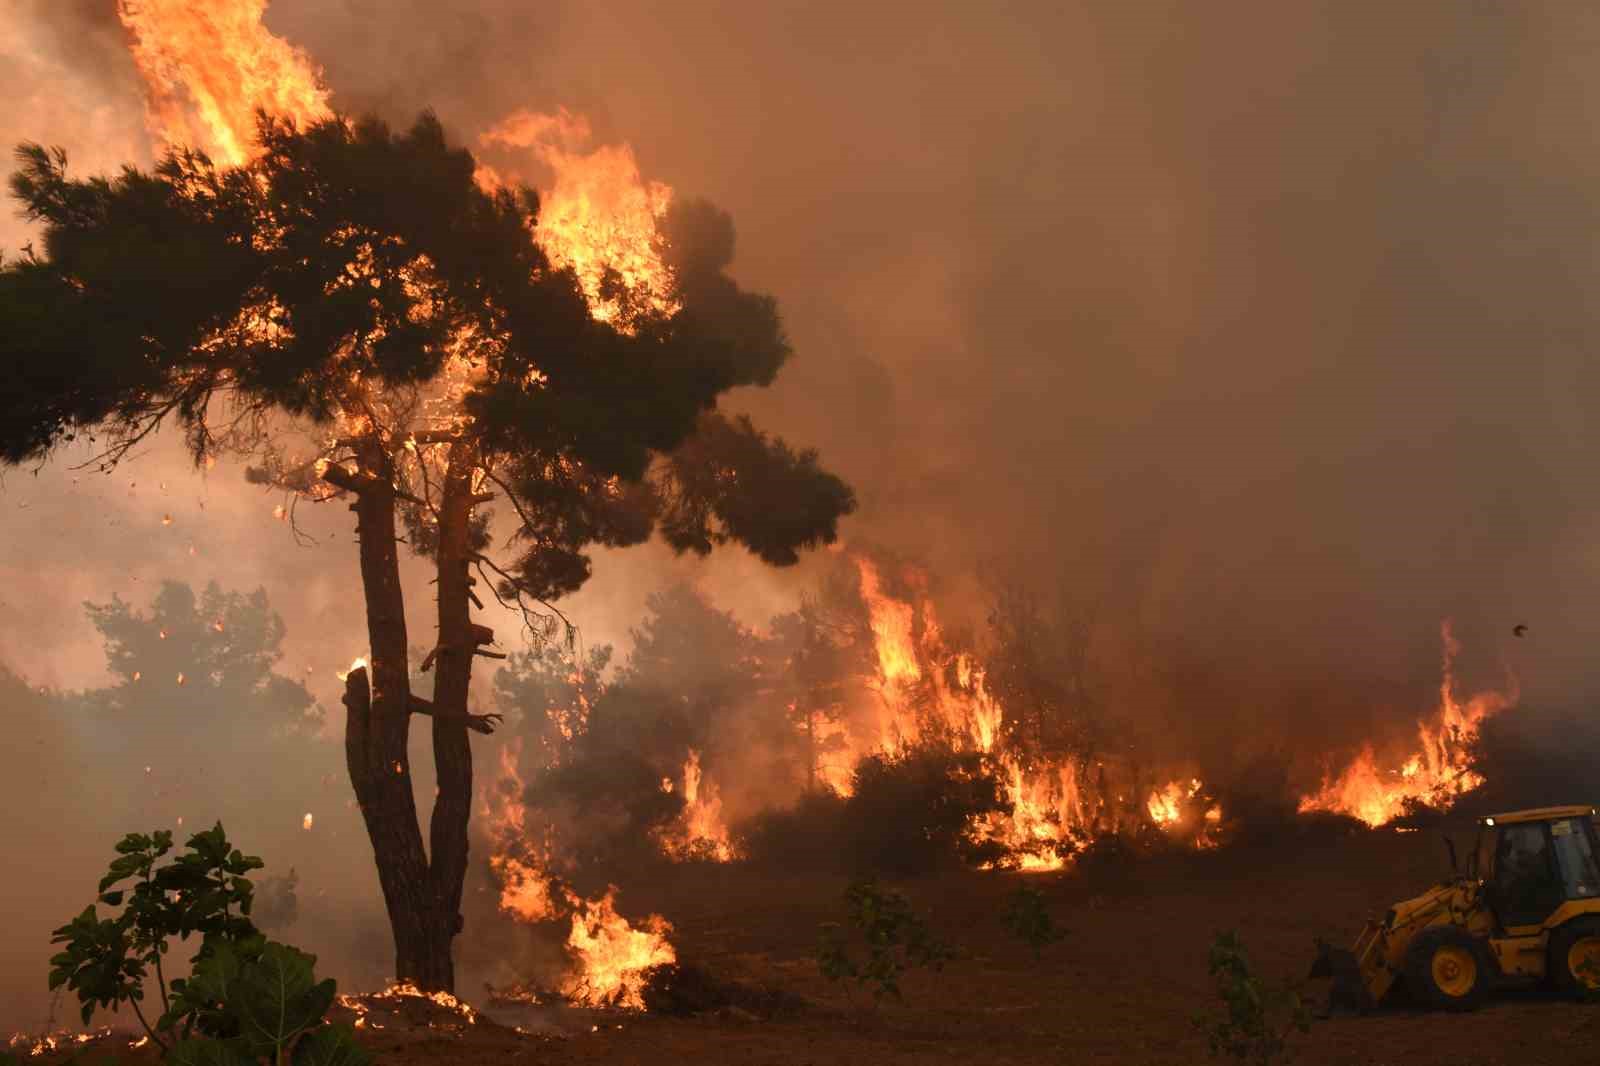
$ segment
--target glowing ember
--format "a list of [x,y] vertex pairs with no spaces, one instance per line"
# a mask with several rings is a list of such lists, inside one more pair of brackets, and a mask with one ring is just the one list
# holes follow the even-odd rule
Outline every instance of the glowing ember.
[[314,827],[314,815],[310,812],[306,812],[303,817],[302,821],[303,829],[310,830]]
[[[563,110],[554,115],[518,111],[482,136],[485,146],[529,151],[554,177],[548,188],[541,188],[541,205],[534,237],[557,267],[570,267],[577,276],[596,319],[626,327],[638,311],[669,315],[677,309],[670,295],[673,281],[661,258],[657,224],[671,201],[672,190],[664,184],[642,180],[631,146],[614,144],[590,149],[593,134],[586,119]],[[491,186],[522,177],[518,172],[502,173],[486,166],[479,173],[480,182]],[[613,274],[627,294],[625,298],[607,289],[607,273]]]
[[[18,1053],[24,1053],[30,1057],[37,1057],[63,1050],[83,1046],[103,1040],[112,1035],[111,1027],[107,1026],[87,1032],[77,1033],[61,1030],[36,1037],[21,1033],[13,1034],[6,1042],[7,1050]],[[140,1046],[134,1043],[129,1046]]]
[[254,155],[257,109],[304,124],[331,116],[318,71],[305,53],[267,31],[262,20],[269,0],[211,0],[205,4],[186,0],[118,0],[118,15],[130,34],[132,54],[145,85],[148,123],[154,135],[169,146],[191,146],[205,151],[218,165],[237,166]]
[[1455,697],[1454,660],[1460,649],[1448,620],[1441,624],[1442,670],[1438,708],[1431,719],[1418,722],[1418,749],[1394,770],[1384,770],[1371,744],[1364,747],[1337,778],[1325,778],[1318,792],[1301,798],[1299,811],[1327,811],[1350,815],[1372,826],[1380,826],[1404,814],[1409,804],[1420,803],[1447,810],[1460,795],[1483,783],[1468,767],[1469,751],[1483,721],[1515,703],[1517,697],[1514,680],[1511,693],[1483,692],[1462,703]]

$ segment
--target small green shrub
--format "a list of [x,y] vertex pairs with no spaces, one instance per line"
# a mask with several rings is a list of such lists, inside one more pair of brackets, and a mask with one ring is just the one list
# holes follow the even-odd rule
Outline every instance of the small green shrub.
[[[120,914],[102,919],[94,903],[52,934],[52,943],[66,945],[51,960],[50,989],[65,987],[77,993],[83,1022],[87,1025],[97,1007],[115,1009],[126,1001],[152,1039],[166,1049],[166,1037],[177,1024],[191,1025],[192,1014],[174,1013],[172,996],[182,990],[183,979],[168,980],[163,963],[172,936],[185,940],[197,933],[203,938],[197,960],[225,942],[242,941],[259,935],[249,918],[253,889],[246,875],[264,863],[231,847],[220,824],[189,839],[186,852],[162,866],[157,863],[173,849],[171,831],[128,835],[116,845],[117,856],[98,885],[97,903],[122,910]],[[162,1009],[153,1026],[141,1008],[147,978],[153,971]],[[112,887],[133,879],[132,889]]]
[[[246,875],[264,863],[231,847],[220,824],[187,840],[187,851],[162,864],[173,845],[171,831],[127,835],[116,846],[117,856],[98,885],[97,901],[53,933],[52,943],[65,945],[51,960],[50,988],[76,991],[85,1025],[98,1007],[115,1010],[126,1002],[169,1062],[198,1066],[242,1066],[264,1060],[279,1066],[359,1066],[368,1060],[348,1029],[323,1025],[322,1019],[336,992],[335,982],[313,980],[313,957],[263,938],[250,918],[254,888]],[[196,934],[202,938],[188,977],[168,978],[164,961],[173,937],[183,941]],[[152,1023],[142,1006],[148,993],[159,998],[161,1010]],[[122,910],[103,918],[96,905]]]
[[[903,894],[881,887],[873,879],[851,883],[844,896],[848,914],[848,924],[858,937],[852,937],[841,922],[829,922],[822,925],[818,956],[819,969],[829,981],[851,980],[860,985],[871,985],[876,1000],[889,996],[903,999],[898,978],[907,969],[925,967],[938,971],[955,956],[954,950],[935,936],[925,920],[915,913]],[[851,942],[859,937],[865,954],[858,954]]]
[[1208,953],[1208,967],[1224,1009],[1221,1014],[1195,1016],[1194,1023],[1206,1036],[1213,1056],[1228,1056],[1240,1062],[1266,1066],[1288,1061],[1292,1053],[1288,1038],[1292,1032],[1309,1033],[1311,1015],[1291,986],[1269,986],[1254,973],[1246,951],[1236,932],[1218,933]]
[[1032,949],[1036,961],[1042,958],[1043,949],[1067,936],[1066,931],[1057,925],[1046,908],[1043,895],[1036,887],[1021,884],[1007,902],[1001,916],[1002,923],[1006,929]]

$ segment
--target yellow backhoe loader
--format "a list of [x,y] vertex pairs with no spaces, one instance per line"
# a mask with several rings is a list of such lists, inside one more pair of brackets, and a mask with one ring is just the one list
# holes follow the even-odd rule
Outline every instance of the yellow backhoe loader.
[[1378,1005],[1402,982],[1417,1002],[1448,1010],[1472,1010],[1496,987],[1545,981],[1565,995],[1600,994],[1600,842],[1595,809],[1586,805],[1523,810],[1480,819],[1476,844],[1462,873],[1457,867],[1454,843],[1447,839],[1454,876],[1417,897],[1396,904],[1380,919],[1369,921],[1350,952],[1321,943],[1311,977],[1332,977],[1331,1007],[1366,1011]]

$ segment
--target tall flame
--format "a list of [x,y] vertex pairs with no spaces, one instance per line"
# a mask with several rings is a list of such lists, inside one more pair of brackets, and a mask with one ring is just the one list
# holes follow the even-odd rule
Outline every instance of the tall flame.
[[[891,754],[934,740],[981,755],[1000,782],[1005,809],[974,819],[966,831],[970,840],[1000,847],[1003,865],[1031,872],[1063,869],[1080,844],[1100,830],[1121,828],[1142,820],[1180,836],[1210,845],[1221,820],[1220,808],[1204,806],[1200,780],[1186,777],[1156,788],[1142,810],[1131,797],[1109,795],[1103,772],[1099,781],[1086,781],[1084,767],[1069,755],[1054,759],[1026,758],[1007,734],[1004,705],[988,690],[984,666],[974,654],[952,651],[945,643],[935,606],[925,594],[914,601],[890,595],[877,565],[859,555],[854,560],[874,646],[876,670],[866,685],[877,697],[869,729],[842,732],[847,741],[864,733],[872,738],[869,744],[847,743],[843,757],[851,764],[875,750]],[[837,760],[819,769],[831,785],[839,779]],[[907,584],[916,589],[926,584],[914,574]]]
[[651,967],[675,961],[675,952],[668,939],[672,926],[659,915],[649,915],[637,929],[615,909],[616,887],[609,888],[600,898],[587,900],[559,885],[546,870],[549,849],[530,846],[522,780],[518,766],[520,741],[502,747],[500,786],[484,797],[485,816],[497,845],[489,863],[501,883],[500,910],[522,922],[535,923],[569,917],[571,924],[566,943],[571,967],[560,983],[563,996],[587,1006],[609,1006],[642,1010],[646,973]]
[[1350,815],[1373,827],[1385,824],[1402,815],[1411,802],[1447,809],[1460,795],[1480,785],[1483,779],[1469,768],[1469,754],[1483,721],[1515,703],[1517,696],[1514,680],[1509,693],[1481,692],[1463,703],[1455,695],[1454,661],[1461,649],[1448,619],[1441,624],[1442,668],[1438,707],[1430,719],[1417,721],[1417,749],[1395,769],[1383,770],[1372,746],[1367,744],[1337,777],[1326,777],[1318,791],[1300,799],[1299,811],[1326,811]]
[[254,156],[258,109],[305,124],[332,116],[318,68],[304,51],[269,32],[262,22],[269,0],[118,0],[118,16],[129,33],[131,51],[146,88],[147,121],[155,138],[167,145],[201,148],[219,165],[238,166]]
[[[587,119],[563,109],[552,115],[518,110],[481,136],[481,142],[488,147],[526,151],[554,178],[546,187],[542,185],[539,217],[534,237],[558,268],[570,267],[576,274],[595,318],[626,328],[638,310],[666,315],[677,309],[671,295],[673,279],[662,259],[658,224],[673,198],[670,186],[642,178],[632,148],[626,144],[591,147],[593,135]],[[492,186],[524,179],[522,168],[514,164],[501,171],[486,165],[480,171],[480,182]],[[608,283],[608,274],[621,284],[621,292]]]
[[[704,776],[698,751],[691,749],[683,767],[682,782],[683,812],[676,824],[668,828],[658,836],[663,852],[676,859],[699,858],[728,863],[737,856],[723,813],[721,798],[715,784]],[[670,778],[663,780],[663,790],[673,792],[673,783]]]

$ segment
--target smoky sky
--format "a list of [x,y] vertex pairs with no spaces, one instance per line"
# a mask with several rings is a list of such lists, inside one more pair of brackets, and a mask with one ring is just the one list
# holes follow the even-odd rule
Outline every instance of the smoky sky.
[[[1175,734],[1224,753],[1237,729],[1340,745],[1379,722],[1404,731],[1438,682],[1440,620],[1455,620],[1465,683],[1503,685],[1511,672],[1527,705],[1582,706],[1590,698],[1600,557],[1593,484],[1597,253],[1592,101],[1600,98],[1600,16],[1578,4],[1379,2],[726,3],[274,0],[266,21],[322,64],[336,106],[404,122],[430,106],[465,144],[516,108],[584,112],[601,142],[631,142],[645,175],[730,210],[739,231],[735,277],[777,296],[797,355],[773,387],[731,399],[847,477],[862,503],[844,538],[922,566],[950,615],[981,623],[986,586],[1004,577],[1067,590],[1093,604],[1104,657],[1134,665],[1174,653],[1203,666],[1204,683],[1129,687],[1129,699],[1159,699]],[[201,477],[168,440],[108,478],[67,464],[7,472],[0,494],[0,658],[39,682],[78,687],[99,676],[99,650],[77,604],[118,592],[137,603],[160,577],[267,590],[288,624],[291,673],[311,670],[331,702],[332,671],[365,647],[349,517],[337,503],[302,516],[318,544],[298,546],[264,495],[225,463]],[[89,171],[148,160],[137,80],[120,44],[111,3],[0,0],[0,85],[13,103],[0,118],[4,139],[60,143]],[[653,547],[599,557],[593,583],[565,605],[591,642],[623,641],[649,592],[687,575],[750,622],[792,605],[819,562],[775,574],[736,552],[681,563]],[[0,246],[17,249],[27,229],[7,214]]]
[[[738,277],[778,296],[798,355],[773,388],[733,398],[795,441],[812,445],[857,487],[862,505],[845,536],[926,566],[954,609],[979,619],[986,576],[1007,572],[1075,588],[1098,605],[1110,646],[1131,628],[1161,634],[1244,677],[1424,678],[1436,674],[1438,621],[1451,616],[1485,675],[1514,670],[1528,699],[1581,701],[1597,562],[1589,497],[1590,403],[1600,379],[1591,356],[1595,153],[1584,118],[1600,21],[1576,7],[1476,3],[1235,5],[1202,15],[1185,4],[526,4],[276,0],[267,23],[318,59],[339,107],[404,121],[431,106],[464,143],[516,108],[569,108],[591,116],[600,140],[632,143],[646,175],[730,209],[739,228]],[[9,63],[29,102],[5,121],[6,136],[65,143],[86,169],[112,167],[140,129],[139,91],[108,2],[10,3],[21,52]],[[200,482],[161,453],[129,478],[209,501],[204,528],[231,527],[212,554],[281,592],[294,641],[298,609],[323,610],[354,593],[345,562],[297,550],[262,498],[223,469]],[[108,536],[83,514],[107,487],[65,489],[59,463],[35,478],[7,476],[11,506],[61,507],[49,521],[17,516],[9,558],[86,590],[173,568],[171,536]],[[595,640],[620,639],[649,589],[687,570],[753,620],[791,601],[807,572],[771,574],[732,553],[701,567],[649,550],[601,560],[593,585],[569,604]],[[154,500],[94,504],[96,520],[150,521]],[[1528,621],[1538,641],[1508,643],[1509,626]],[[50,670],[49,655],[34,647],[21,666]],[[82,627],[67,609],[59,639]]]

